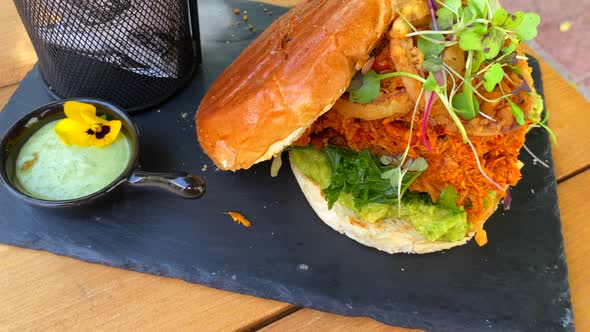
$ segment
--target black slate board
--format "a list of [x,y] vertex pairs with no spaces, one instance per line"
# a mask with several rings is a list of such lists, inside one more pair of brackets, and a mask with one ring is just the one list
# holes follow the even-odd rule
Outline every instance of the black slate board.
[[[445,252],[426,255],[390,255],[362,246],[331,230],[320,221],[309,207],[286,166],[278,178],[270,178],[268,163],[235,174],[216,171],[196,143],[193,118],[201,97],[215,78],[255,36],[243,25],[228,29],[230,23],[240,19],[231,12],[235,6],[247,11],[251,21],[259,31],[281,13],[282,9],[272,8],[274,16],[267,16],[258,4],[241,1],[200,1],[200,12],[204,62],[192,85],[159,110],[133,116],[142,134],[142,164],[148,170],[188,170],[202,174],[209,187],[205,197],[198,201],[183,200],[165,193],[142,191],[126,188],[116,191],[111,198],[89,207],[66,210],[49,210],[27,206],[0,189],[0,242],[30,248],[39,249],[88,261],[153,274],[179,278],[195,283],[346,315],[371,317],[388,324],[439,331],[543,331],[574,330],[554,172],[534,163],[527,154],[522,154],[524,178],[513,191],[512,211],[498,211],[486,225],[490,243],[481,249],[473,243]],[[1,132],[25,113],[51,100],[36,69],[26,76],[0,116]],[[535,129],[527,138],[527,146],[552,165],[548,135]],[[253,221],[253,228],[247,229],[230,221],[223,211],[239,210]],[[542,90],[538,64],[533,60],[537,89]],[[204,164],[209,168],[201,173]]]

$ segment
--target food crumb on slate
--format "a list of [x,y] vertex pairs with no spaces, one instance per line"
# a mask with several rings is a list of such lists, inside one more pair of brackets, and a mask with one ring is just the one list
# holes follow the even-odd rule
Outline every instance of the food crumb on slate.
[[302,271],[307,271],[309,270],[309,266],[306,264],[299,264],[298,267],[299,270]]
[[204,164],[201,169],[202,173],[203,172],[207,171],[208,165],[206,164]]
[[182,119],[186,119],[188,115],[188,113],[186,112],[185,112],[181,113],[181,115]]
[[531,193],[534,194],[535,194],[535,190],[533,189],[531,189]]
[[246,227],[251,227],[251,222],[243,215],[237,212],[231,211],[227,211],[229,212],[225,212],[225,214],[229,215],[235,222],[242,225]]

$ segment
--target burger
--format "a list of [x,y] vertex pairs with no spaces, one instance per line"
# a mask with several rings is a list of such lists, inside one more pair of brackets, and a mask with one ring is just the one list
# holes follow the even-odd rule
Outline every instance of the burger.
[[529,128],[545,126],[541,118],[542,101],[535,92],[526,56],[521,51],[520,43],[535,38],[539,16],[533,13],[510,13],[491,0],[307,0],[292,9],[273,23],[219,76],[201,102],[196,117],[198,138],[203,150],[221,170],[237,171],[274,158],[271,169],[275,175],[280,165],[282,152],[288,152],[293,173],[309,204],[328,226],[365,245],[390,253],[427,253],[463,245],[473,237],[480,246],[488,241],[483,225],[502,201],[509,205],[509,189],[521,179],[519,154]]

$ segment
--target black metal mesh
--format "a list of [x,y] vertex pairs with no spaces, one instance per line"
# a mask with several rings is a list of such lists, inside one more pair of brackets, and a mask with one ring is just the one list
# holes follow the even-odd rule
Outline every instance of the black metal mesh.
[[169,97],[189,80],[200,58],[198,23],[196,0],[14,0],[19,13],[38,55],[41,72],[51,92],[62,98],[79,97],[91,97],[103,99],[132,111],[154,106]]

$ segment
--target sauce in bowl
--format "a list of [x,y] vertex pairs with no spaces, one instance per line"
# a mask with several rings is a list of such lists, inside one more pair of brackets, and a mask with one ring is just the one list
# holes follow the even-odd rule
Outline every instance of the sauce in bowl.
[[16,161],[16,178],[21,189],[32,197],[45,200],[67,200],[80,198],[97,192],[108,186],[124,172],[131,158],[131,149],[129,140],[122,130],[114,143],[104,147],[84,147],[64,144],[53,130],[59,120],[46,124],[32,135],[22,147],[18,154]]

